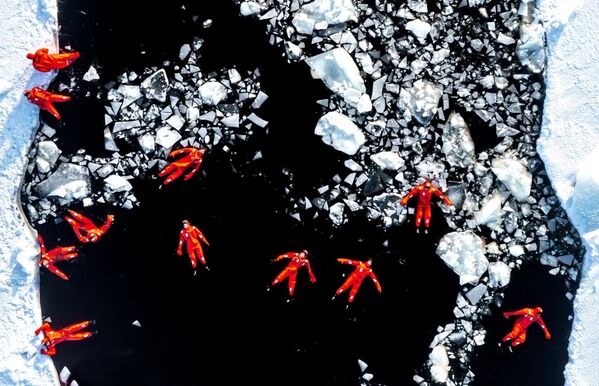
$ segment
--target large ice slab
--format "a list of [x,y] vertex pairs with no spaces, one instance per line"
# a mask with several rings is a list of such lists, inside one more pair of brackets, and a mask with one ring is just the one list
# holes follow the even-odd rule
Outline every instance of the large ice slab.
[[471,231],[463,232],[452,232],[445,235],[439,242],[436,252],[447,265],[459,276],[460,284],[476,283],[479,279],[486,271],[489,263],[485,255],[485,248],[482,239]]
[[532,175],[525,165],[521,161],[510,158],[497,158],[492,161],[492,170],[498,178],[501,181],[517,200],[521,202],[526,201],[530,194],[532,182]]
[[329,89],[343,97],[345,101],[355,106],[360,102],[360,97],[366,92],[366,88],[357,66],[354,60],[344,48],[336,48],[335,49],[310,57],[305,60],[307,64],[311,67],[313,77],[321,79]]
[[329,112],[318,120],[315,130],[315,134],[321,136],[324,143],[333,147],[336,149],[349,155],[354,155],[365,142],[366,138],[360,129],[346,116],[337,112]]
[[312,34],[314,30],[323,30],[335,25],[351,21],[357,21],[357,11],[352,0],[316,0],[303,5],[293,18],[292,23],[299,33],[308,35]]
[[91,188],[91,178],[88,169],[82,166],[68,163],[63,163],[58,166],[57,170],[53,173],[45,180],[41,182],[37,185],[37,190],[41,197],[51,197],[60,198],[68,202],[86,197],[90,194]]

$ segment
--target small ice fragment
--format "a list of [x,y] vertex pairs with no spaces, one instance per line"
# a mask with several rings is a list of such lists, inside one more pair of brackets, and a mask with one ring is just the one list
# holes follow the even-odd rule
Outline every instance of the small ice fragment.
[[209,81],[200,86],[198,91],[201,98],[204,103],[208,105],[216,105],[226,98],[227,94],[227,90],[225,86],[221,83],[216,81]]
[[497,231],[501,229],[502,225],[502,217],[503,213],[502,204],[502,196],[499,191],[495,191],[484,203],[479,211],[475,212],[475,221],[477,225],[485,225],[491,229]]
[[189,44],[183,44],[180,49],[179,54],[179,58],[180,60],[184,60],[188,56],[191,51],[191,48]]
[[134,320],[136,321],[132,322],[132,325],[137,327],[141,327],[141,325],[139,321],[138,320]]
[[370,159],[383,169],[393,170],[397,170],[405,165],[405,161],[400,157],[398,153],[390,151],[384,151],[376,154],[371,155]]
[[484,295],[485,294],[487,290],[487,286],[481,283],[467,292],[465,296],[472,305],[476,305]]
[[517,41],[510,36],[504,34],[500,32],[497,38],[497,42],[501,44],[508,45],[514,44]]
[[247,16],[259,13],[262,9],[262,5],[259,3],[255,1],[243,1],[240,6],[240,14],[243,16]]
[[349,155],[354,155],[365,142],[366,138],[360,129],[346,116],[337,112],[329,112],[320,118],[315,129],[315,134],[321,136],[324,143],[333,147],[337,150],[341,151]]
[[260,91],[256,97],[254,101],[251,106],[256,109],[260,108],[263,104],[268,98],[268,95],[261,91]]
[[368,367],[368,366],[365,362],[360,359],[358,359],[358,362],[360,369],[361,372],[364,373]]
[[67,366],[63,367],[59,374],[59,377],[60,381],[66,385],[71,374],[71,373]]
[[178,132],[167,127],[163,127],[158,129],[156,133],[156,138],[155,142],[159,145],[167,149],[171,148],[181,137],[181,136]]
[[431,375],[434,381],[440,383],[444,383],[447,381],[449,369],[449,361],[445,347],[442,345],[438,345],[434,347],[429,355],[429,359],[430,369]]
[[442,87],[434,84],[426,80],[417,80],[413,85],[408,94],[408,105],[411,112],[418,122],[424,125],[428,125],[432,120],[438,109],[438,104],[443,92]]
[[450,116],[444,128],[442,138],[443,140],[442,151],[445,155],[450,165],[464,168],[475,163],[475,150],[473,141],[467,124],[459,113],[453,112]]
[[335,225],[340,225],[343,223],[344,215],[345,204],[342,202],[338,202],[330,207],[329,210],[329,217]]
[[104,190],[110,193],[126,192],[133,189],[132,185],[125,178],[117,174],[113,174],[104,179]]
[[417,19],[409,22],[405,25],[406,30],[410,31],[413,35],[419,39],[425,39],[431,30],[430,24],[421,20]]
[[87,82],[91,82],[96,81],[100,79],[100,77],[96,69],[93,65],[90,65],[90,66],[88,70],[83,76],[83,80]]
[[105,128],[104,129],[104,146],[106,150],[111,151],[119,151],[119,150],[115,142],[111,132],[109,128],[107,127]]
[[165,121],[168,124],[177,130],[181,129],[185,123],[185,121],[181,116],[177,115],[173,115]]
[[45,166],[47,164],[47,170],[39,170],[42,172],[48,172],[55,164],[59,157],[61,153],[56,144],[52,141],[42,141],[38,143],[37,152],[37,157],[36,162],[38,165],[38,170],[40,167],[39,162],[43,161]]

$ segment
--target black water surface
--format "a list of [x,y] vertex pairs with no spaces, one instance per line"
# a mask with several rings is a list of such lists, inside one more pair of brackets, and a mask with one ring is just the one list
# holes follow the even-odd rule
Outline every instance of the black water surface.
[[[415,370],[425,362],[436,327],[450,321],[458,288],[456,277],[435,254],[436,243],[448,230],[440,210],[434,207],[431,235],[415,235],[412,221],[385,233],[360,214],[343,228],[331,229],[324,219],[301,224],[281,212],[287,206],[281,193],[282,168],[290,169],[299,192],[308,192],[341,169],[340,156],[312,133],[318,114],[317,100],[329,96],[321,82],[311,79],[305,64],[287,64],[279,49],[268,44],[263,25],[237,16],[237,7],[230,1],[197,2],[171,1],[155,5],[146,1],[61,0],[60,5],[61,43],[82,52],[82,57],[71,70],[61,73],[52,88],[84,73],[92,63],[101,69],[102,85],[127,70],[138,71],[177,58],[180,46],[198,35],[206,40],[200,65],[205,73],[230,65],[246,71],[259,66],[262,76],[262,89],[271,96],[259,114],[270,122],[268,134],[250,144],[263,152],[262,177],[242,177],[217,155],[207,157],[198,176],[187,183],[178,182],[160,191],[157,180],[131,181],[142,206],[129,212],[99,205],[89,208],[73,207],[100,220],[109,212],[116,214],[116,224],[98,244],[80,246],[80,258],[72,263],[62,263],[72,280],[64,282],[42,270],[41,297],[43,314],[51,317],[56,327],[87,319],[95,319],[98,334],[84,342],[60,344],[55,361],[57,367],[68,366],[81,386],[96,385],[359,385],[358,357],[367,362],[377,381],[389,386],[410,384]],[[72,103],[60,105],[64,118],[58,129],[59,145],[67,154],[83,147],[94,156],[109,155],[103,149],[103,102],[88,94],[85,85],[74,92]],[[350,269],[335,262],[336,257],[365,259],[372,256],[375,270],[383,286],[383,294],[378,296],[371,283],[365,282],[354,304],[346,308],[345,295],[332,301],[332,295]],[[285,284],[269,289],[268,285],[286,263],[270,263],[281,252],[308,249],[318,283],[311,285],[305,272],[300,272],[295,299],[288,302]],[[175,254],[182,219],[188,219],[202,230],[212,245],[206,249],[210,271],[200,269],[195,276],[187,258]],[[40,228],[47,241],[78,245],[65,222]],[[204,30],[200,22],[210,17],[213,27]],[[131,326],[136,319],[143,327]],[[249,160],[255,154],[248,149]]]

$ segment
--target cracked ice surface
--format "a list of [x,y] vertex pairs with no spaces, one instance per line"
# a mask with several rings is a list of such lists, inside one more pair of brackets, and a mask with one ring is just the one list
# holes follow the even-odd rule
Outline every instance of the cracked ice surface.
[[[3,233],[0,242],[0,332],[0,385],[43,386],[58,384],[57,374],[50,358],[38,353],[41,339],[32,333],[41,323],[41,312],[39,302],[39,280],[37,260],[39,250],[34,234],[26,223],[18,204],[19,185],[22,181],[27,152],[34,132],[38,128],[39,109],[27,102],[22,95],[22,90],[34,86],[47,87],[53,75],[35,72],[24,52],[27,48],[46,47],[55,52],[57,45],[57,7],[55,1],[47,0],[37,1],[5,0],[0,3],[0,35],[3,43],[0,55],[0,156],[2,160],[0,178],[0,227]],[[46,145],[41,148],[47,163],[53,159],[53,150]]]
[[485,255],[485,249],[482,239],[470,231],[464,232],[453,232],[446,235],[440,240],[436,252],[441,258],[459,277],[461,285],[469,283],[476,283],[481,276],[486,272],[489,263]]

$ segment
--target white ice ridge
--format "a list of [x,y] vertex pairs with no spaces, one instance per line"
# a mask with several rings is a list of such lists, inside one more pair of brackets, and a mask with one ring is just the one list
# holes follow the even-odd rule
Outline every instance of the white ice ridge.
[[0,79],[0,227],[2,234],[0,241],[0,385],[38,386],[58,385],[58,378],[50,357],[39,354],[40,338],[34,335],[34,331],[41,323],[41,315],[39,295],[39,278],[37,260],[39,249],[32,230],[27,225],[18,200],[19,188],[27,160],[26,155],[35,131],[39,124],[39,109],[27,102],[23,95],[23,90],[36,86],[47,87],[53,75],[35,72],[26,54],[42,47],[48,47],[53,51],[57,49],[57,6],[55,0],[2,0],[0,4]]
[[541,136],[538,143],[538,151],[546,165],[546,169],[558,196],[572,221],[583,237],[587,249],[579,287],[574,304],[574,318],[569,347],[570,360],[566,367],[565,376],[567,386],[599,385],[599,372],[596,367],[599,354],[599,269],[599,198],[599,169],[596,162],[599,151],[599,131],[596,115],[599,110],[599,89],[596,84],[599,77],[599,25],[596,21],[596,11],[599,6],[599,0],[580,0],[574,1],[542,0],[540,4],[541,16],[547,29],[548,59],[546,73],[546,95]]

